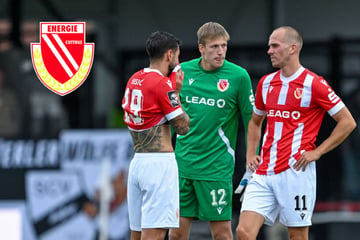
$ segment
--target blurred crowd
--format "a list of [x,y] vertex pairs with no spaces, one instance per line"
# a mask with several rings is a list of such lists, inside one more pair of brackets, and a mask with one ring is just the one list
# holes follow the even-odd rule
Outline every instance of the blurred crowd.
[[30,47],[30,43],[35,42],[39,42],[39,22],[23,22],[20,26],[20,44],[15,44],[11,37],[12,31],[12,25],[9,20],[3,19],[0,22],[0,137],[13,138],[47,138],[56,137],[59,131],[67,126],[68,118],[59,96],[48,90],[37,77],[32,65]]

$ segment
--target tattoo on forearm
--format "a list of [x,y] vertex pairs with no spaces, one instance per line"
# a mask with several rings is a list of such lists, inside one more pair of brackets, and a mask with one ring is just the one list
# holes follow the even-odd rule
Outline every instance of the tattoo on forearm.
[[162,131],[160,126],[155,126],[151,128],[140,132],[130,131],[134,144],[134,148],[135,152],[143,152],[141,153],[150,152],[156,152],[160,150],[161,148],[161,131]]
[[181,114],[181,115],[170,121],[170,122],[176,133],[180,134],[181,135],[185,135],[189,130],[189,118],[187,114]]

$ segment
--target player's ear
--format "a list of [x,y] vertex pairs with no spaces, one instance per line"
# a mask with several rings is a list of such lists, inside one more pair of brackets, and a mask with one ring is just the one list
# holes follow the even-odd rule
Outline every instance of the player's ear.
[[174,50],[170,49],[166,51],[166,59],[167,61],[171,61],[173,57],[174,52],[172,51]]
[[290,46],[291,54],[292,54],[298,51],[298,46],[295,44],[291,44]]
[[200,54],[201,53],[202,54],[204,50],[205,46],[203,44],[199,44],[198,46]]

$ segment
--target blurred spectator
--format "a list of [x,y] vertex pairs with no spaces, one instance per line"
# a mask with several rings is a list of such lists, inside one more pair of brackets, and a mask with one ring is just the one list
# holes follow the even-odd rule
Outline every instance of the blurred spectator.
[[39,43],[39,23],[27,21],[21,24],[21,38],[22,48],[14,48],[10,40],[11,24],[8,20],[0,20],[0,92],[2,107],[0,113],[0,137],[19,138],[50,138],[57,137],[60,130],[67,127],[67,115],[61,103],[61,97],[52,92],[45,87],[37,77],[32,64],[30,46],[31,42]]
[[26,21],[22,23],[20,28],[21,30],[21,34],[20,41],[22,45],[25,49],[30,49],[30,43],[39,42],[39,34],[40,36],[39,29],[39,22],[33,21]]
[[23,106],[21,106],[20,99],[17,95],[16,90],[16,83],[9,80],[14,78],[15,70],[17,66],[13,60],[13,46],[10,40],[11,25],[10,21],[1,18],[0,23],[0,137],[14,137],[19,136],[22,130],[22,126],[24,121],[23,116]]
[[11,44],[10,38],[11,24],[9,21],[4,19],[0,19],[0,51],[5,51],[11,48],[12,46],[12,42]]
[[61,103],[61,97],[57,95],[45,87],[37,77],[33,68],[30,49],[30,43],[39,43],[39,23],[34,21],[26,21],[21,24],[21,42],[25,51],[24,52],[20,64],[21,64],[20,68],[22,76],[21,78],[24,86],[28,92],[30,107],[30,131],[29,133],[31,138],[48,137],[57,137],[60,130],[67,127],[67,115]]

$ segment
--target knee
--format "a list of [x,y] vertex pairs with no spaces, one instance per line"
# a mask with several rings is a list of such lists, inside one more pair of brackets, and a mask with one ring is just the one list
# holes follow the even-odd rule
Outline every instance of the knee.
[[214,232],[213,235],[213,239],[216,240],[232,240],[233,238],[231,230],[229,231],[224,231]]
[[170,229],[169,232],[168,237],[169,235],[169,240],[178,240],[182,239],[182,230],[181,232],[179,228],[173,228],[175,229]]
[[249,231],[245,230],[247,229],[243,227],[244,226],[238,225],[236,229],[237,238],[240,240],[245,240],[250,239],[250,236]]
[[300,233],[293,233],[289,232],[289,239],[292,240],[308,240],[308,234],[302,232]]

